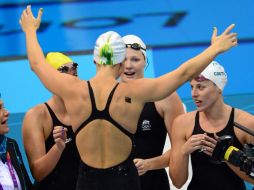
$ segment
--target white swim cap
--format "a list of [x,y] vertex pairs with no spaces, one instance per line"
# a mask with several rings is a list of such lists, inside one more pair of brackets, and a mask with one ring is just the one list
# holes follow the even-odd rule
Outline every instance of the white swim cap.
[[119,34],[113,31],[109,31],[101,35],[97,38],[94,50],[94,59],[96,63],[100,64],[109,65],[113,65],[121,63],[124,61],[126,52],[126,46],[121,37]]
[[124,43],[128,46],[126,47],[131,47],[132,49],[139,50],[142,52],[146,60],[146,47],[145,43],[137,36],[135,35],[127,35],[123,37],[123,39]]
[[214,61],[212,61],[205,69],[200,75],[201,75],[207,79],[208,79],[216,84],[217,87],[223,91],[224,88],[227,82],[227,75],[223,67],[218,62]]

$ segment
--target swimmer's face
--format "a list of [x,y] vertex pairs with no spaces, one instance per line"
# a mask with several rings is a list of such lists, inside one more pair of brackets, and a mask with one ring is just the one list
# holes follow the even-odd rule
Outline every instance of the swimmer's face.
[[125,82],[136,79],[143,78],[144,76],[144,70],[146,65],[146,61],[142,51],[138,50],[135,50],[129,47],[126,50],[126,57],[124,61],[123,67],[123,71],[121,75],[121,79],[124,83]]
[[219,99],[220,95],[221,97],[221,92],[219,88],[211,81],[206,79],[207,80],[198,81],[194,79],[190,81],[191,87],[191,92],[193,100],[196,105],[198,111],[203,111],[209,108],[215,104]]

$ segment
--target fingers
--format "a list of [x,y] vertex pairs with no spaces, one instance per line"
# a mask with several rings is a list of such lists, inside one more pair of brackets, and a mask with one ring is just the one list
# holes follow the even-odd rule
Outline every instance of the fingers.
[[55,126],[53,132],[53,136],[55,140],[62,139],[63,141],[66,137],[67,128],[65,128],[61,126]]
[[19,19],[19,23],[22,27],[22,21],[24,20],[24,16],[26,16],[27,15],[26,10],[27,9],[23,10],[22,15],[21,13],[21,18]]
[[26,9],[24,10],[23,11],[21,15],[21,17],[19,21],[21,24],[22,22],[23,21],[26,16],[27,18],[27,14]]
[[238,44],[237,40],[236,42],[235,40],[233,43],[232,41],[232,46],[237,46]]
[[231,24],[228,28],[227,27],[223,33],[224,35],[229,34],[231,30],[235,27],[235,24]]
[[215,133],[214,134],[214,138],[218,141],[219,140],[219,136]]
[[229,38],[236,38],[237,37],[237,33],[231,33],[230,35],[229,33]]
[[210,137],[205,133],[203,134],[194,135],[189,139],[191,151],[192,152],[196,150],[199,150],[199,152],[206,152],[208,154],[209,152],[209,155],[212,154],[213,151],[217,143],[217,140],[211,137]]
[[203,152],[208,155],[211,156],[212,156],[212,154],[217,143],[218,136],[214,133],[215,139],[211,137],[210,137],[205,134],[204,139],[203,141],[202,139],[202,146],[199,152]]
[[211,156],[212,156],[213,150],[215,150],[209,147],[204,147],[202,152],[203,152],[208,155]]
[[214,27],[213,30],[212,38],[211,38],[213,42],[213,38],[214,40],[217,36],[217,31],[218,33],[217,27]]
[[202,148],[203,144],[202,146],[202,142],[204,139],[204,134],[197,134],[199,135],[194,135],[190,137],[186,144],[185,152],[191,153]]
[[26,9],[26,13],[28,14],[32,14],[31,7],[31,5],[28,5]]
[[193,135],[190,139],[191,143],[195,145],[199,145],[203,139],[204,141],[205,139],[205,135],[207,134],[199,134],[197,135]]
[[30,16],[34,17],[31,9],[31,5],[28,5],[26,9],[25,10],[24,9],[25,13],[26,16]]
[[136,163],[138,163],[139,159],[134,159],[133,161],[136,166]]
[[21,25],[23,22],[23,21],[32,23],[37,20],[40,21],[43,13],[43,9],[41,8],[39,9],[38,14],[36,19],[35,19],[31,9],[31,5],[29,5],[25,8],[27,9],[24,9],[21,15],[20,21],[19,21]]
[[136,167],[136,168],[140,168],[142,165],[142,159],[135,159],[133,160]]
[[199,134],[197,135],[193,135],[190,137],[190,141],[193,142],[199,141],[203,139],[204,137],[204,135],[203,134]]
[[198,140],[200,141],[196,141],[192,143],[192,147],[196,150],[202,148],[203,140]]
[[213,144],[215,146],[217,144],[217,140],[213,138],[206,135],[205,137],[204,135],[204,139],[205,141],[204,142],[208,144]]
[[27,9],[24,9],[22,13],[21,19],[22,17],[22,20],[24,16],[27,16]]
[[146,173],[147,169],[146,171],[145,164],[145,160],[143,159],[135,159],[133,160],[138,172],[139,176],[140,176]]
[[213,138],[206,135],[204,136],[204,140],[202,140],[202,145],[213,148],[216,146],[217,142],[217,140]]
[[140,176],[146,173],[146,171],[138,171],[139,176]]
[[206,141],[203,141],[202,144],[202,148],[208,149],[212,149],[213,150],[215,148],[216,144]]
[[230,38],[232,43],[235,44],[237,44],[237,40],[238,42],[237,37],[237,33],[232,33],[229,35],[229,39]]
[[204,152],[206,154],[210,156],[212,156],[214,149],[216,145],[212,143],[208,142],[204,142],[204,146],[203,144],[202,147],[200,151],[200,152]]
[[235,37],[233,38],[232,39],[233,44],[235,41],[237,44],[237,38]]
[[[64,150],[65,147],[67,134],[66,135],[67,130],[68,129],[61,126],[55,126],[53,132],[53,137],[56,145],[60,150]],[[71,141],[70,139],[68,142]]]
[[41,20],[41,19],[43,12],[43,8],[40,8],[38,12],[37,19],[40,20]]
[[65,132],[64,129],[64,127],[61,127],[61,135],[63,136]]

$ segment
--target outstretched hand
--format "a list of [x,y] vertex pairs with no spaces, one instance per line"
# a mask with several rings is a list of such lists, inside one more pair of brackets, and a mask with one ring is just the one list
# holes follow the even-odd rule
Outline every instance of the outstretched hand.
[[38,12],[37,18],[35,18],[33,14],[31,9],[31,5],[28,5],[26,9],[23,10],[21,17],[19,21],[19,22],[21,26],[23,31],[26,32],[29,30],[34,30],[36,31],[39,27],[41,22],[41,18],[43,13],[43,9],[41,7]]
[[217,46],[218,49],[219,47],[219,52],[221,53],[226,51],[232,47],[236,46],[238,44],[237,41],[237,33],[231,33],[232,30],[235,26],[235,24],[231,24],[228,28],[226,28],[224,32],[221,35],[217,36],[218,31],[216,27],[214,27],[213,33],[211,39],[211,44]]

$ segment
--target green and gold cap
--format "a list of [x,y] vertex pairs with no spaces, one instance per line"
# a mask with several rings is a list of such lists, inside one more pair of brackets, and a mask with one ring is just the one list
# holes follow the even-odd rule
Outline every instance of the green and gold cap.
[[97,38],[94,50],[94,61],[99,64],[108,65],[113,65],[121,63],[124,61],[126,52],[126,46],[124,42],[119,34],[113,31],[109,31],[109,32],[104,33]]

